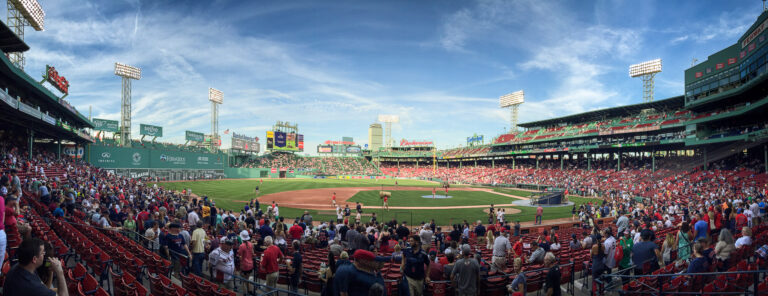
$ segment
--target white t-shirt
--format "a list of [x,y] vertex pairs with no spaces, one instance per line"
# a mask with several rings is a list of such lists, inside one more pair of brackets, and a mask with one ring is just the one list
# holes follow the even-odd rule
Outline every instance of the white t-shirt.
[[189,225],[197,225],[197,223],[200,219],[196,212],[193,211],[188,214],[188,221]]

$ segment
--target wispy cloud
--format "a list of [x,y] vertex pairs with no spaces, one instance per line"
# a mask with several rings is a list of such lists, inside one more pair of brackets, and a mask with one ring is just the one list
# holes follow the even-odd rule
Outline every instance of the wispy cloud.
[[531,120],[577,112],[582,112],[601,106],[610,101],[621,102],[617,98],[622,93],[606,85],[603,81],[603,76],[616,70],[610,63],[617,60],[627,60],[635,55],[643,40],[641,32],[637,30],[598,25],[582,24],[571,13],[552,4],[536,1],[479,1],[472,7],[463,9],[451,15],[442,26],[441,43],[446,50],[472,52],[473,42],[478,44],[493,43],[509,49],[519,49],[529,56],[518,59],[519,70],[542,75],[534,70],[542,70],[552,73],[553,80],[546,82],[549,86],[546,91],[537,91],[545,97],[526,102],[522,107],[523,111],[521,117],[526,120]]

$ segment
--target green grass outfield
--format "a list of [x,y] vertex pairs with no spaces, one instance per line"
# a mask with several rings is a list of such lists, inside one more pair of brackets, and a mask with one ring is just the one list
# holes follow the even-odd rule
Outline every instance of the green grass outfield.
[[[392,197],[388,200],[389,206],[418,207],[464,206],[469,205],[508,204],[520,199],[480,191],[465,191],[449,190],[448,195],[453,198],[441,199],[432,199],[432,190],[420,191],[397,191],[391,191]],[[359,192],[351,198],[346,201],[351,202],[359,202],[368,206],[372,205],[375,206],[380,205],[384,202],[379,198],[379,190],[372,190],[370,191],[363,191]],[[445,195],[444,190],[437,190],[437,195]],[[431,198],[424,198],[421,196],[428,196]]]
[[[259,179],[247,180],[218,180],[187,182],[169,182],[157,184],[168,189],[177,190],[189,188],[197,195],[205,195],[214,199],[219,207],[237,212],[243,208],[244,204],[236,201],[255,198],[254,187],[259,186],[261,195],[282,192],[307,189],[345,187],[373,187],[382,185],[393,186],[395,181],[391,179],[379,180],[354,179],[350,180],[318,179],[263,179],[263,184],[259,185]],[[480,220],[487,223],[487,215],[481,208],[469,209],[394,210],[386,211],[373,208],[366,208],[363,213],[377,213],[379,221],[394,219],[408,221],[411,225],[434,218],[439,225],[447,225],[465,220],[472,221]],[[557,219],[571,216],[571,207],[560,207],[556,208],[544,208],[544,219]],[[521,210],[520,214],[508,215],[507,220],[533,221],[535,217],[535,207],[514,207]],[[398,180],[398,185],[425,187],[425,192],[431,195],[431,189],[437,183],[417,180]],[[305,209],[280,207],[280,214],[288,219],[292,219],[301,215]],[[335,220],[336,216],[327,211],[309,210],[315,220]],[[482,193],[487,200],[494,199],[505,200],[509,202],[493,202],[496,204],[509,203],[514,199],[489,193]],[[424,206],[433,200],[423,198],[419,195],[418,200],[412,201],[420,204],[405,204],[397,206]],[[502,189],[496,191],[517,195],[531,195],[526,191]],[[589,202],[590,200],[571,196],[570,200],[578,204]],[[492,202],[481,202],[473,203],[469,199],[466,203],[457,205],[488,204]],[[453,199],[442,199],[435,201],[451,203]],[[370,216],[364,216],[362,221],[366,222],[370,220]],[[457,191],[449,191],[449,195],[456,196]],[[397,191],[391,203],[397,202]],[[378,201],[378,196],[358,198],[374,198]],[[263,203],[261,209],[266,209],[267,205]],[[438,206],[450,206],[442,203]]]

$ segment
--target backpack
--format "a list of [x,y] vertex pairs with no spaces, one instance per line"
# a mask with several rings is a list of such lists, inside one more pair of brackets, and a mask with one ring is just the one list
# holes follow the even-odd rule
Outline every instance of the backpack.
[[614,260],[616,261],[617,265],[623,258],[624,257],[623,248],[620,243],[621,242],[617,242],[616,245],[614,255]]

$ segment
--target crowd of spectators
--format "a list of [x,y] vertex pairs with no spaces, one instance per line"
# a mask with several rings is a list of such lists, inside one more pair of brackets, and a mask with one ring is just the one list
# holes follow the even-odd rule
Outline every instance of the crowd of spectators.
[[[394,295],[399,288],[416,296],[442,286],[465,295],[493,288],[484,279],[502,276],[501,282],[510,293],[528,291],[537,280],[546,294],[559,296],[564,280],[574,275],[565,267],[571,258],[589,258],[591,279],[597,280],[607,273],[623,267],[638,276],[674,264],[687,267],[688,273],[710,270],[729,270],[742,261],[745,252],[760,244],[759,237],[765,230],[761,223],[765,214],[766,174],[751,170],[752,162],[716,163],[711,169],[686,172],[667,172],[663,179],[644,169],[605,170],[598,167],[591,171],[497,167],[443,169],[438,177],[465,182],[492,183],[501,180],[517,183],[541,184],[566,189],[573,193],[600,197],[574,211],[583,227],[522,234],[519,224],[511,225],[504,215],[495,215],[492,208],[489,222],[467,221],[448,226],[437,225],[432,221],[411,226],[401,221],[377,221],[376,216],[353,220],[351,211],[346,211],[335,221],[318,221],[307,212],[299,217],[280,216],[277,203],[262,205],[255,198],[236,211],[221,208],[210,198],[193,196],[112,174],[74,159],[58,159],[51,153],[37,150],[31,159],[16,147],[0,146],[3,175],[0,179],[0,196],[4,198],[3,223],[7,246],[2,250],[13,250],[18,265],[6,274],[5,295],[14,295],[14,282],[6,279],[29,278],[43,262],[38,251],[42,243],[34,239],[27,217],[39,216],[83,227],[90,227],[137,240],[147,250],[171,262],[168,277],[183,279],[191,274],[209,279],[228,289],[253,290],[257,281],[269,288],[277,287],[281,278],[287,278],[285,289],[296,291],[316,280],[324,283],[320,289],[326,295]],[[53,274],[43,275],[52,280],[44,289],[53,286],[70,288],[59,275],[70,268],[72,263],[50,261]],[[610,225],[598,222],[607,216],[617,219]],[[622,256],[616,257],[617,245],[622,246]],[[56,229],[50,235],[65,235]],[[634,196],[647,197],[639,202]]]
[[362,157],[305,157],[299,156],[289,153],[278,153],[250,159],[238,165],[238,167],[253,168],[287,168],[294,169],[306,175],[360,175],[375,176],[381,174],[374,164]]

